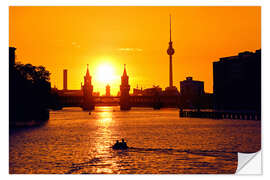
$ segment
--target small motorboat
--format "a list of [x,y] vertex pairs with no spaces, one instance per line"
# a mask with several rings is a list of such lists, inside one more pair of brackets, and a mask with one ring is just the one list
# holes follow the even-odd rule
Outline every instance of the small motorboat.
[[124,150],[129,148],[123,138],[121,142],[120,143],[117,139],[116,143],[111,147],[115,150]]

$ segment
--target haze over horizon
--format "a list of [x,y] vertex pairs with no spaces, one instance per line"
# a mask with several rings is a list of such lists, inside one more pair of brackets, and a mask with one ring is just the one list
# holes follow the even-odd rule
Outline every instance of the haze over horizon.
[[51,85],[63,89],[63,69],[68,69],[68,89],[80,89],[86,70],[86,65],[88,64],[95,92],[100,91],[102,96],[105,92],[105,86],[110,83],[112,95],[116,95],[119,90],[120,81],[124,66],[126,64],[132,91],[136,86],[148,88],[159,84],[163,89],[169,85],[169,57],[166,52],[168,47],[169,37],[169,14],[172,14],[172,39],[175,52],[173,56],[173,84],[179,89],[179,81],[183,80],[188,76],[192,76],[194,80],[204,81],[206,92],[213,92],[213,77],[212,62],[217,61],[222,57],[233,56],[243,51],[254,51],[261,48],[261,7],[234,7],[230,6],[218,7],[112,7],[40,7],[30,6],[32,7],[14,6],[10,8],[9,31],[9,46],[16,47],[17,61],[45,66],[51,73]]

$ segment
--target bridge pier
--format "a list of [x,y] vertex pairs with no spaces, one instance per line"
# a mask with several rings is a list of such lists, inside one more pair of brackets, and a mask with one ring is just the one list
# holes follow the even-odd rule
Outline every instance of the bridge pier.
[[94,110],[95,109],[95,105],[92,98],[91,99],[85,100],[82,105],[83,106],[81,106],[83,110],[87,111],[90,110]]
[[160,97],[157,95],[154,97],[153,105],[153,109],[156,110],[162,109],[161,108],[162,104],[161,103]]
[[120,99],[120,110],[130,110],[131,108],[129,101],[129,96],[121,96]]

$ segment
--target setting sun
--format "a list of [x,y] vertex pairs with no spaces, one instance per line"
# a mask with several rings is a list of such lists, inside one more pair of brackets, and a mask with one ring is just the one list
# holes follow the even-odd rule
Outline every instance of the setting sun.
[[115,78],[114,69],[111,65],[107,64],[100,64],[102,65],[98,66],[97,73],[97,80],[101,83],[111,83],[114,79]]

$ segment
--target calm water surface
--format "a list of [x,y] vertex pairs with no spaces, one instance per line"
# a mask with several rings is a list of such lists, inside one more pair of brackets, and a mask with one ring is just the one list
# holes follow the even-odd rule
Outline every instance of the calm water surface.
[[[237,152],[255,152],[260,149],[261,135],[261,126],[259,121],[229,120],[219,120],[192,118],[179,118],[177,109],[169,109],[155,110],[144,108],[134,108],[130,111],[120,111],[118,107],[96,107],[96,110],[89,114],[79,108],[66,108],[60,111],[51,111],[49,123],[41,127],[23,129],[19,131],[15,132],[10,131],[9,149],[9,169],[10,173],[33,173],[50,174],[55,173],[59,174],[68,173],[80,174],[97,173],[131,174],[138,173],[159,174],[178,173],[234,173],[237,166]],[[128,150],[112,150],[111,147],[117,139],[125,138],[130,149]]]

